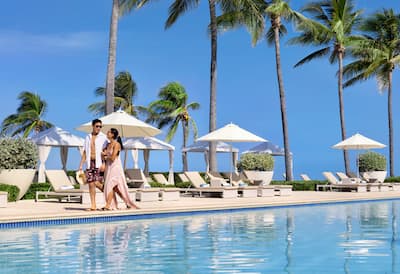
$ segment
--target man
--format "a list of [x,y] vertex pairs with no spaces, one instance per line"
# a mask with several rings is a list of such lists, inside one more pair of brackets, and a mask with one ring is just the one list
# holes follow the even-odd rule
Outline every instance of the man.
[[79,167],[79,171],[81,171],[84,163],[86,162],[86,172],[85,172],[88,185],[89,185],[89,191],[91,202],[91,206],[89,210],[97,210],[96,201],[96,187],[103,191],[103,184],[102,184],[104,172],[100,170],[102,163],[102,153],[103,149],[107,146],[108,140],[105,134],[101,132],[102,125],[102,121],[98,119],[94,119],[92,122],[92,132],[86,136],[84,145],[84,149],[80,163]]

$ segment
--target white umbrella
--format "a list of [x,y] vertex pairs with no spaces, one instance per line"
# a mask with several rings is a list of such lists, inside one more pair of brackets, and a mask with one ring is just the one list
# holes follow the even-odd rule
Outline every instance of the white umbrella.
[[[232,123],[231,123],[221,128],[211,132],[197,139],[196,141],[206,141],[211,142],[215,141],[232,142],[266,142],[268,141]],[[233,181],[231,176],[230,181]],[[230,173],[232,175],[232,169]]]
[[30,140],[37,144],[39,152],[39,159],[40,161],[38,171],[38,182],[45,182],[45,163],[49,155],[50,151],[52,147],[60,147],[60,153],[62,165],[64,170],[66,170],[66,167],[68,155],[68,147],[83,147],[84,139],[80,137],[76,136],[65,130],[58,127],[52,127],[33,136]]
[[[387,146],[374,140],[368,138],[358,133],[338,143],[331,148],[337,149],[350,150],[355,150],[372,149],[383,148]],[[357,178],[359,175],[359,171],[358,154],[357,157]]]
[[[206,165],[206,170],[208,173],[209,169],[209,159],[208,155],[209,147],[209,142],[203,142],[199,141],[201,142],[196,142],[182,149],[182,152],[186,153],[187,152],[196,152],[203,153]],[[236,171],[236,165],[238,153],[239,149],[235,148],[228,144],[221,141],[217,141],[219,142],[216,142],[216,152],[221,152],[232,153],[233,162],[232,163]]]
[[[243,152],[242,154],[252,153],[259,154],[269,154],[273,156],[285,156],[285,153],[284,148],[282,148],[268,141],[269,142],[264,142],[253,147],[248,150]],[[289,170],[293,171],[293,154],[291,151],[289,154],[291,169]],[[293,177],[293,173],[292,176],[290,177]]]
[[[154,136],[161,133],[160,130],[132,116],[121,110],[120,110],[99,118],[102,122],[103,127],[101,131],[106,132],[111,128],[115,128],[118,130],[121,137],[149,137]],[[76,128],[78,130],[83,131],[89,133],[92,131],[92,126],[91,121]]]

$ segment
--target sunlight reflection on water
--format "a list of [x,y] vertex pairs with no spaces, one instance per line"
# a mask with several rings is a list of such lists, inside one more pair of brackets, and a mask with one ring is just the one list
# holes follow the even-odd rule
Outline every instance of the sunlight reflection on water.
[[3,273],[31,272],[40,273],[135,273],[398,273],[398,267],[397,214],[399,210],[400,201],[324,205],[237,212],[233,213],[211,214],[160,219],[130,221],[115,223],[92,224],[7,230],[0,230],[0,265]]

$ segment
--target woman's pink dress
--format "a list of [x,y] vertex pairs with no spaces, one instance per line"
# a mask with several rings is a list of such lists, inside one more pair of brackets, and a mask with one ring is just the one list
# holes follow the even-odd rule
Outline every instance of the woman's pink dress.
[[[108,194],[114,190],[114,187],[117,187],[121,195],[122,200],[123,199],[127,206],[135,206],[133,202],[132,202],[130,198],[125,176],[124,173],[121,160],[119,154],[114,161],[107,160],[106,164],[105,181],[104,193],[106,201]],[[114,197],[110,205],[110,209],[117,209],[118,207],[116,196],[116,194],[114,191]],[[111,149],[107,149],[107,154],[109,158],[112,154],[112,147]]]

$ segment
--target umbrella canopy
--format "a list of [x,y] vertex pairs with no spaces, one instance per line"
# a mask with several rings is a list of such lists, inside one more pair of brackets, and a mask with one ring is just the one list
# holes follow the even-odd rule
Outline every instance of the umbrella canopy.
[[[99,118],[102,122],[103,127],[101,131],[106,132],[111,128],[115,128],[118,130],[121,137],[147,137],[154,136],[162,132],[160,130],[132,116],[121,110],[120,110]],[[76,128],[78,130],[83,131],[89,133],[92,131],[92,126],[91,121]]]
[[[205,141],[209,142],[212,141],[235,142],[266,142],[268,141],[232,123],[231,123],[221,128],[211,132],[197,139],[197,141]],[[230,175],[230,182],[232,182],[232,169]],[[232,163],[234,160],[232,158]],[[231,150],[232,152],[232,145]]]
[[[138,169],[138,150],[143,150],[143,155],[145,163],[144,172],[147,176],[149,173],[149,150],[165,150],[169,151],[169,173],[168,180],[169,184],[174,185],[173,162],[173,152],[175,149],[175,147],[163,141],[153,137],[142,137],[140,138],[126,138],[123,143],[125,149],[132,150],[131,154],[134,161],[134,167]],[[125,160],[124,167],[126,164],[126,153],[125,156]]]
[[[358,133],[338,143],[332,147],[336,149],[351,150],[373,149],[382,148],[383,148],[387,146],[383,144],[368,138]],[[356,160],[357,170],[357,179],[359,176],[359,158],[357,155],[357,162]]]
[[38,182],[45,182],[45,163],[50,153],[52,147],[60,147],[60,155],[63,169],[66,170],[66,167],[68,155],[68,147],[76,147],[81,148],[84,144],[84,139],[80,137],[74,135],[69,132],[58,127],[52,127],[33,136],[30,140],[37,144],[38,148],[39,156],[38,179]]
[[[208,152],[209,148],[209,142],[201,141],[193,143],[193,144],[182,149],[183,152],[201,152],[203,153]],[[232,147],[226,143],[219,141],[217,142],[216,143],[216,152],[237,152],[240,151],[236,148]]]
[[125,149],[138,149],[145,150],[143,149],[156,150],[174,150],[175,148],[174,146],[170,144],[158,139],[154,137],[142,137],[140,138],[125,138],[123,142],[123,145]]
[[255,146],[248,150],[243,152],[242,154],[251,153],[261,153],[270,154],[274,156],[283,156],[285,155],[284,148],[279,147],[279,146],[274,144],[270,142],[264,142],[260,144]]
[[333,148],[338,149],[351,150],[372,149],[379,148],[383,148],[387,146],[383,144],[368,138],[358,133],[340,142],[333,146]]
[[[206,165],[206,171],[209,171],[209,159],[208,155],[209,147],[209,142],[201,141],[193,143],[193,144],[182,149],[183,154],[184,153],[191,152],[197,152],[204,153],[204,157]],[[228,153],[232,153],[232,164],[235,168],[236,171],[236,169],[238,154],[238,149],[233,147],[230,145],[221,141],[217,141],[216,144],[216,152]]]
[[236,125],[231,123],[221,128],[211,132],[197,139],[197,141],[208,141],[208,142],[212,141],[235,142],[266,142],[268,141],[248,131],[243,129]]
[[41,132],[29,139],[38,145],[59,147],[63,146],[72,147],[82,147],[84,143],[84,139],[80,137],[76,136],[65,130],[61,128],[57,127],[53,127]]

